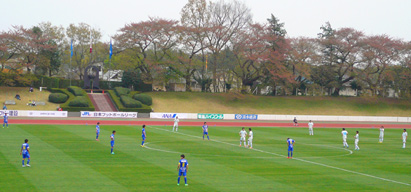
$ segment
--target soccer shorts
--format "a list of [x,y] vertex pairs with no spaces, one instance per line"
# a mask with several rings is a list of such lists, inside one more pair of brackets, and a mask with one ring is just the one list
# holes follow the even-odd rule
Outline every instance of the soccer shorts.
[[289,147],[288,150],[289,151],[293,151],[293,147]]
[[187,172],[183,172],[179,171],[179,176],[186,176]]
[[406,139],[404,137],[403,139],[403,143],[406,143]]
[[114,145],[114,141],[111,141],[111,147],[115,146]]
[[100,132],[96,132],[96,135],[99,136]]
[[343,137],[343,142],[346,142],[346,137]]
[[28,158],[30,158],[30,154],[28,153],[23,153],[22,155],[23,159]]
[[174,123],[174,127],[178,126],[178,123]]
[[145,140],[147,138],[144,136],[142,136],[142,140]]
[[8,124],[8,121],[4,121],[4,124]]
[[245,141],[246,140],[245,137],[241,137],[240,140],[241,141]]
[[204,135],[208,135],[208,132],[203,132]]
[[248,141],[251,142],[252,142],[253,138],[248,138]]
[[355,145],[358,145],[359,141],[360,140],[355,140]]

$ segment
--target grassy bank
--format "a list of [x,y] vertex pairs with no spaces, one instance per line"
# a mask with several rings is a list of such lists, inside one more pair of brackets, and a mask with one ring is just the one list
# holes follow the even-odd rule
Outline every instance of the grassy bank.
[[411,116],[411,101],[407,100],[361,97],[296,97],[292,96],[288,97],[280,97],[262,96],[244,95],[229,93],[195,93],[173,92],[153,92],[148,94],[153,97],[153,107],[155,112],[215,113],[268,114],[282,114],[305,115],[337,115],[360,116]]
[[[16,103],[16,105],[7,105],[8,110],[46,110],[55,111],[58,107],[60,105],[49,102],[48,101],[48,97],[50,93],[49,91],[45,90],[39,91],[39,89],[34,88],[34,92],[29,92],[29,88],[27,87],[0,87],[0,97],[1,107],[3,107],[3,103],[7,100],[14,100]],[[39,102],[41,101],[46,103],[46,105],[40,105],[32,107],[33,106],[29,106],[26,104],[30,101],[28,100],[36,100],[34,101]],[[14,98],[16,94],[20,94],[21,100],[18,100]]]

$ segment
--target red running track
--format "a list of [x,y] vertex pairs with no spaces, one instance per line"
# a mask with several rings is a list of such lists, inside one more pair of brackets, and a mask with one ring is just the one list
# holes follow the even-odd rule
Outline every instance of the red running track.
[[[173,126],[173,121],[136,121],[102,120],[63,120],[31,119],[9,119],[10,124],[44,124],[55,125],[59,124],[72,125],[76,125],[95,124],[99,122],[104,125],[143,125],[162,126],[166,125],[169,126]],[[378,128],[383,125],[386,128],[406,128],[411,129],[411,124],[393,124],[385,123],[381,124],[375,123],[364,124],[346,123],[315,123],[315,128]],[[221,122],[213,122],[209,121],[208,124],[210,126],[216,126],[239,127],[293,127],[292,123],[282,123],[260,122]],[[204,122],[180,122],[179,125],[182,126],[202,126]],[[298,127],[308,127],[305,123]]]

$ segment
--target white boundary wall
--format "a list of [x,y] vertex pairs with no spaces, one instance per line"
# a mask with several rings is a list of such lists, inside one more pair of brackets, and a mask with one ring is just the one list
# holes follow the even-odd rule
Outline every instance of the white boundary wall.
[[154,112],[150,113],[150,118],[165,119],[174,119],[176,115],[177,117],[178,115],[179,119],[197,119],[197,113],[152,113]]
[[0,110],[0,116],[4,116],[4,113],[7,112],[9,116],[14,117],[66,117],[68,116],[68,112],[66,111],[38,111],[20,110]]
[[360,122],[411,122],[411,117],[398,117],[376,116],[322,116],[302,115],[258,115],[258,120],[289,120],[291,123],[295,116],[299,121],[306,121],[310,120],[315,121],[339,121]]

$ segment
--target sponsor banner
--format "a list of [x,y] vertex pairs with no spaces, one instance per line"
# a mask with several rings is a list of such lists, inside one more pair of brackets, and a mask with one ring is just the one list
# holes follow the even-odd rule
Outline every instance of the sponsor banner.
[[186,113],[150,113],[150,118],[168,119],[174,119],[177,115],[179,119],[188,119],[188,114]]
[[68,116],[68,112],[66,111],[27,111],[27,116],[32,117],[66,117]]
[[11,116],[22,116],[20,115],[19,115],[19,111],[15,110],[0,110],[0,116],[2,117],[6,114],[4,113],[9,113],[6,115]]
[[111,118],[137,118],[137,112],[109,112],[91,111],[81,111],[81,117],[94,117]]
[[224,114],[212,114],[198,113],[197,116],[198,119],[224,119]]
[[258,119],[258,115],[254,114],[235,114],[235,119],[244,120],[256,120]]

